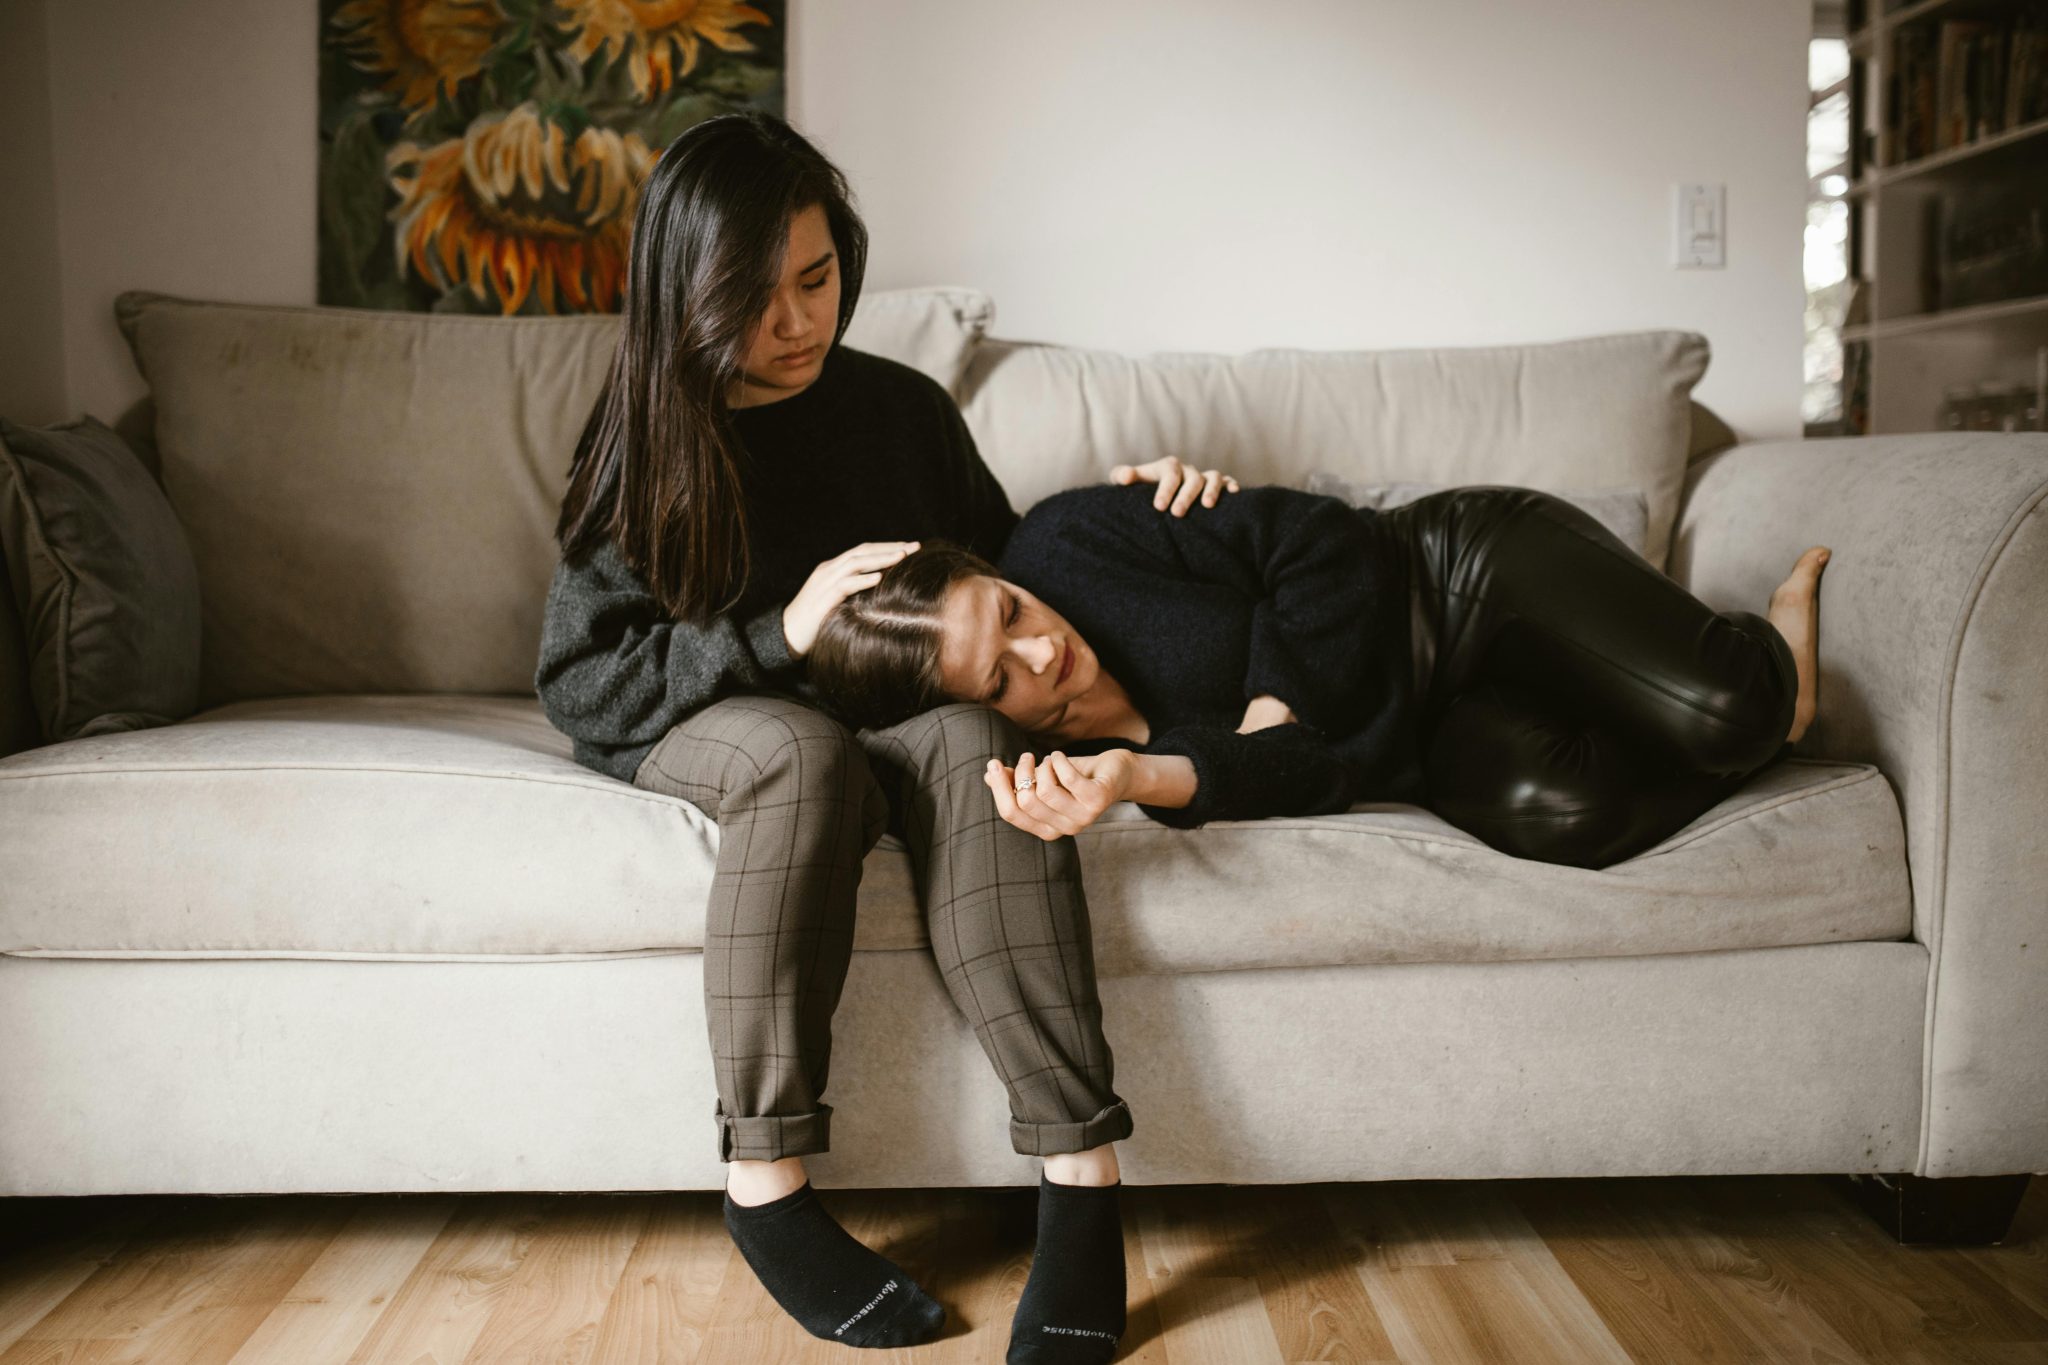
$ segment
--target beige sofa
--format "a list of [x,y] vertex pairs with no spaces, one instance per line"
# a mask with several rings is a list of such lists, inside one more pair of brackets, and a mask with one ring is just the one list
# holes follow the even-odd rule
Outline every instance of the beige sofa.
[[[1834,547],[1822,597],[1820,720],[1790,758],[1652,850],[1598,872],[1510,859],[1411,805],[1173,831],[1124,806],[1080,837],[1117,1084],[1137,1119],[1121,1161],[1131,1184],[1780,1172],[1885,1173],[2010,1204],[2016,1182],[1963,1182],[2048,1168],[2048,436],[1955,435],[1740,443],[1689,395],[1710,360],[1705,337],[1673,329],[1493,348],[1132,357],[990,337],[991,302],[968,288],[871,293],[847,342],[919,366],[951,388],[1015,506],[1165,452],[1272,483],[1332,470],[1352,479],[1642,491],[1651,559],[1714,605],[1758,608],[1806,544]],[[602,378],[616,318],[493,319],[216,304],[131,292],[117,308],[154,402],[129,415],[191,540],[205,596],[202,710],[175,726],[38,744],[12,619],[0,624],[0,695],[14,738],[0,775],[0,1193],[662,1189],[719,1187],[701,993],[702,915],[720,832],[698,809],[582,769],[539,711],[530,683],[567,457]],[[834,1149],[809,1163],[824,1186],[1003,1185],[1036,1179],[1007,1141],[1005,1094],[938,981],[901,844],[887,837],[865,865],[855,959],[834,1033]]]

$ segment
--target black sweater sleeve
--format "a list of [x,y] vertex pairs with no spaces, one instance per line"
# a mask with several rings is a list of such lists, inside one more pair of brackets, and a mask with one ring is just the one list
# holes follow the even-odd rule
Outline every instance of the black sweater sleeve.
[[1351,731],[1388,704],[1398,673],[1377,656],[1393,618],[1387,613],[1408,604],[1386,602],[1373,539],[1356,511],[1339,500],[1276,485],[1256,486],[1223,495],[1213,509],[1196,504],[1181,518],[1154,509],[1150,484],[1075,490],[1058,494],[1064,537],[1073,548],[1124,571],[1139,570],[1171,580],[1208,582],[1233,587],[1252,601],[1249,665],[1241,688],[1244,703],[1267,693],[1287,704],[1299,720],[1332,735]]
[[1217,726],[1185,725],[1170,729],[1144,747],[1147,754],[1178,754],[1192,760],[1198,785],[1193,800],[1185,808],[1139,804],[1140,811],[1159,823],[1178,828],[1194,828],[1216,819],[1246,820],[1273,816],[1342,813],[1352,804],[1352,780],[1347,767],[1315,728],[1298,722],[1264,728],[1244,734]]
[[780,618],[786,603],[775,603],[742,620],[728,613],[699,625],[671,620],[608,539],[595,546],[558,563],[547,597],[535,685],[545,715],[556,728],[575,739],[613,748],[654,743],[683,718],[735,687],[783,686],[799,667],[790,657]]

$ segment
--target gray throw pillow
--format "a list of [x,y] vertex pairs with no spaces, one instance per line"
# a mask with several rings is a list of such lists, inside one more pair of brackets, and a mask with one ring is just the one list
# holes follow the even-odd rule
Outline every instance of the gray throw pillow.
[[[1629,489],[1556,491],[1553,495],[1588,512],[1640,556],[1644,554],[1647,532],[1647,498],[1642,491]],[[1366,484],[1354,482],[1328,470],[1313,472],[1303,484],[1304,491],[1338,498],[1355,507],[1392,508],[1456,485],[1436,485],[1416,483]]]
[[43,429],[0,420],[0,550],[25,637],[30,686],[45,742],[169,724],[190,715],[197,706],[200,657],[200,602],[197,570],[182,527],[163,492],[143,463],[116,432],[90,416]]

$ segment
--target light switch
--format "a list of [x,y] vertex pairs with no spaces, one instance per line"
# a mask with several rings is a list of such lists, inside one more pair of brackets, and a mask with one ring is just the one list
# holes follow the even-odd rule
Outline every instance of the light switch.
[[1674,264],[1679,268],[1721,268],[1725,266],[1725,184],[1682,183],[1674,185]]

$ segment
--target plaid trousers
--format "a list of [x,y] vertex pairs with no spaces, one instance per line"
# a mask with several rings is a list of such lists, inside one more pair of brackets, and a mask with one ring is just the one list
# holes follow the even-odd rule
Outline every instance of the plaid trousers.
[[888,729],[851,731],[837,719],[791,695],[757,691],[721,697],[674,726],[641,763],[633,785],[691,801],[721,826],[721,844],[707,912],[702,978],[718,1097],[714,1107],[720,1160],[767,1160],[828,1150],[831,1107],[820,1098],[827,1084],[832,1020],[849,966],[861,863],[886,829],[906,842],[941,978],[1008,1091],[1013,1150],[1039,1155],[1079,1151],[1130,1136],[1133,1117],[1112,1087],[1113,1057],[1102,1032],[1087,907],[1073,838],[1048,842],[1001,819],[982,777],[990,756],[1012,761],[1030,744],[1012,721],[979,704],[948,703]]

